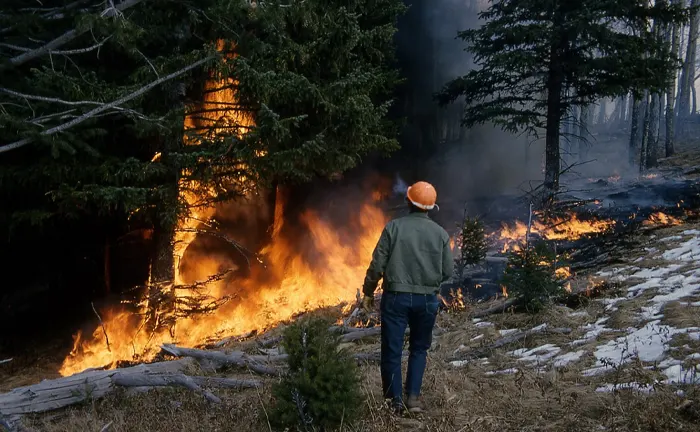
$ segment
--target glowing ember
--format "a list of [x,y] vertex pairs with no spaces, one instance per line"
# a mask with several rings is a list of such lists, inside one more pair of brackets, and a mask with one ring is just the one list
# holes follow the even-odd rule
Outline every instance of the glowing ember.
[[[601,233],[607,231],[615,225],[615,220],[580,220],[574,213],[567,219],[555,219],[546,224],[534,219],[531,228],[531,234],[537,234],[546,240],[577,240],[587,235]],[[520,245],[524,243],[528,225],[517,220],[513,226],[503,225],[501,230],[496,235],[496,239],[499,243],[503,243],[502,252],[520,250]]]
[[645,179],[651,179],[658,178],[659,175],[657,173],[654,173],[650,174],[646,174],[642,176]]
[[660,225],[667,226],[673,226],[682,224],[683,222],[679,219],[661,212],[656,212],[651,214],[648,219],[643,222],[643,226],[656,226]]
[[505,285],[501,285],[502,292],[502,296],[506,298],[508,297],[508,294],[507,289]]

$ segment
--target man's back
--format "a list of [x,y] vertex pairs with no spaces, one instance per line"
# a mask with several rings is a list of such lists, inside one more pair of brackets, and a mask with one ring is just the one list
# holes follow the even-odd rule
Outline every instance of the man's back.
[[388,291],[421,294],[434,294],[439,291],[440,284],[447,280],[452,274],[453,262],[448,233],[423,212],[415,212],[389,222],[386,226],[375,251],[365,284],[365,288],[374,289],[380,278],[384,279],[383,290]]

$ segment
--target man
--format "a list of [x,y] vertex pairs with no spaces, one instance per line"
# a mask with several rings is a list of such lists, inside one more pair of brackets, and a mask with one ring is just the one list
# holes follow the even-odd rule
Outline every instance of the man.
[[429,218],[427,212],[436,207],[437,192],[431,184],[420,181],[408,188],[406,198],[409,208],[409,214],[388,223],[384,229],[376,247],[364,281],[362,307],[369,311],[373,305],[373,297],[379,281],[383,277],[383,294],[381,300],[381,373],[384,396],[392,401],[393,408],[401,412],[404,405],[402,394],[401,360],[406,327],[410,327],[408,367],[405,390],[406,394],[405,407],[411,412],[420,412],[422,408],[419,399],[426,364],[427,350],[431,347],[433,329],[438,309],[438,294],[440,285],[452,275],[454,266],[449,236],[445,230]]

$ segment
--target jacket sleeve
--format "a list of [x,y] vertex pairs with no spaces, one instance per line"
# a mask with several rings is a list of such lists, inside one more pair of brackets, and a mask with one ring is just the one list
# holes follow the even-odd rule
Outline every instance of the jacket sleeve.
[[391,249],[391,238],[387,227],[385,227],[375,248],[373,253],[372,260],[367,271],[363,286],[363,294],[367,296],[373,296],[380,279],[383,277],[387,266]]
[[454,268],[454,260],[450,244],[449,235],[447,239],[444,243],[442,258],[443,258],[442,267],[442,278],[441,283],[446,282],[449,278],[453,276]]

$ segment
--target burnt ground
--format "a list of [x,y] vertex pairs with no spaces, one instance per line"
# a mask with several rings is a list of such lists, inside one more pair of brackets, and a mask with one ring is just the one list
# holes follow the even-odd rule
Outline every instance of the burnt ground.
[[[695,184],[687,164],[698,158],[683,154],[664,162],[658,177],[632,179],[624,186],[616,179],[579,179],[580,183],[599,188],[588,196],[581,192],[572,193],[572,199],[597,199],[609,205],[590,204],[589,213],[622,221],[619,230],[601,238],[581,240],[568,246],[579,254],[571,264],[576,273],[572,282],[574,289],[607,282],[607,288],[598,296],[575,304],[554,306],[535,316],[511,311],[478,319],[471,318],[473,312],[491,305],[489,300],[443,311],[439,317],[424,386],[425,415],[397,418],[386,411],[381,400],[379,371],[376,364],[362,364],[362,388],[366,397],[363,419],[358,424],[342,426],[344,431],[426,430],[439,431],[691,431],[700,430],[700,381],[698,377],[700,350],[700,223],[694,219]],[[250,431],[270,430],[264,412],[271,398],[268,385],[259,390],[232,391],[214,390],[225,402],[218,406],[209,405],[201,396],[185,390],[166,389],[139,395],[116,394],[102,400],[33,418],[28,423],[36,430],[49,431],[102,430],[107,423],[110,431],[231,430]],[[0,386],[3,390],[38,380],[39,372],[9,365],[0,365]],[[661,209],[685,220],[681,225],[640,227],[645,214]],[[377,351],[378,338],[369,338],[345,346],[352,351]],[[257,344],[253,340],[229,344],[226,348],[252,350]],[[521,331],[529,331],[528,336],[503,344]],[[226,376],[250,376],[236,370]],[[690,181],[678,177],[685,172]],[[639,203],[640,196],[649,202]]]

